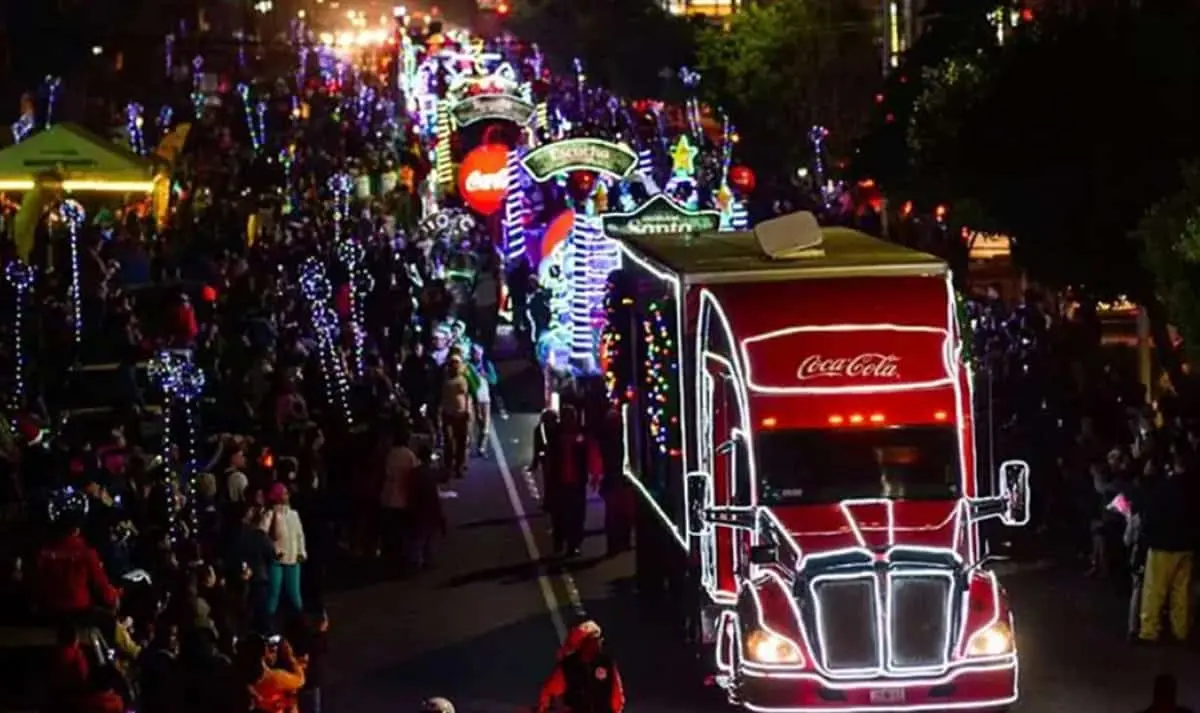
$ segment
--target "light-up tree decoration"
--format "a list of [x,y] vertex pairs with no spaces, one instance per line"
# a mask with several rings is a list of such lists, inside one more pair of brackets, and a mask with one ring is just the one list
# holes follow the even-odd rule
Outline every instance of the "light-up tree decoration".
[[202,88],[204,59],[200,56],[195,56],[192,61],[192,73],[193,89],[191,96],[195,116],[198,120],[203,114],[205,105],[205,97]]
[[337,173],[329,179],[329,186],[333,196],[333,226],[335,243],[341,240],[345,222],[349,217],[349,199],[352,183],[351,177],[346,173]]
[[339,328],[337,317],[328,305],[332,295],[332,289],[323,265],[313,258],[309,258],[302,267],[300,277],[301,291],[307,305],[313,331],[317,338],[321,369],[327,404],[339,410],[345,423],[352,423],[352,415],[349,402],[349,380],[346,373],[345,365],[338,348],[337,339]]
[[26,326],[25,320],[30,304],[30,298],[34,280],[34,272],[29,266],[18,260],[8,262],[5,271],[5,278],[11,289],[13,298],[11,327],[12,331],[12,384],[9,396],[9,406],[11,414],[17,412],[23,405],[26,394],[26,367],[27,359],[25,339]]
[[141,104],[132,101],[126,107],[127,132],[131,150],[140,155],[146,155],[146,145],[144,133],[144,110]]
[[363,269],[366,253],[363,247],[356,239],[350,238],[339,243],[335,249],[336,256],[347,274],[350,313],[353,344],[353,359],[354,373],[360,377],[365,374],[365,325],[363,311],[363,299],[370,288],[366,280],[371,278]]
[[185,352],[164,350],[151,360],[149,367],[150,378],[164,394],[162,453],[165,463],[173,464],[173,450],[178,450],[178,462],[189,508],[190,531],[195,533],[198,519],[196,484],[199,475],[200,405],[206,384],[205,374]]
[[69,312],[72,324],[74,343],[78,350],[82,342],[83,320],[81,273],[80,264],[80,233],[86,214],[82,206],[74,200],[65,200],[60,207],[60,214],[67,227],[68,232],[71,272],[68,293]]
[[241,100],[244,118],[254,151],[257,153],[261,151],[263,144],[263,139],[261,135],[257,124],[254,104],[252,103],[249,86],[244,83],[237,84],[237,93]]

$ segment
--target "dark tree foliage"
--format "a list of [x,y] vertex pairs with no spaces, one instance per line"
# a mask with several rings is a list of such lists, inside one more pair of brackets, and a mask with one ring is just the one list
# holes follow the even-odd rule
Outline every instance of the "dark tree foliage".
[[960,157],[954,180],[964,195],[973,196],[1015,240],[1015,257],[1038,283],[1052,287],[1074,286],[1088,296],[1100,298],[1125,294],[1143,304],[1153,301],[1151,282],[1139,259],[1139,247],[1130,235],[1151,205],[1180,186],[1180,161],[1200,153],[1200,83],[1200,46],[1193,40],[1198,27],[1195,15],[1159,15],[1116,11],[1048,22],[1008,47],[988,89],[968,112],[956,135],[946,137]]
[[[868,130],[859,142],[853,168],[858,178],[873,178],[890,194],[901,194],[906,199],[915,197],[907,194],[922,191],[911,183],[915,178],[909,150],[909,140],[919,100],[930,88],[930,84],[943,78],[940,69],[949,63],[968,64],[986,68],[992,60],[997,49],[995,28],[987,18],[997,4],[992,0],[932,0],[922,14],[923,31],[914,46],[903,55],[899,66],[891,72],[877,95]],[[934,201],[945,200],[939,195]]]
[[1173,324],[1179,329],[1190,364],[1200,364],[1200,166],[1190,163],[1183,171],[1183,187],[1152,208],[1140,223],[1135,235],[1142,248],[1143,264],[1153,277],[1155,292],[1164,304]]
[[576,0],[523,0],[515,5],[515,12],[508,28],[517,36],[539,45],[555,70],[569,72],[575,58],[580,60],[589,79],[622,95],[633,98],[666,98],[679,90],[677,77],[679,68],[695,64],[695,22],[667,14],[654,0],[610,0],[606,2],[580,2]]
[[739,148],[739,158],[754,167],[764,179],[786,181],[811,158],[811,148],[806,137],[811,126],[821,125],[834,132],[827,141],[835,150],[845,148],[844,137],[852,134],[861,126],[871,98],[865,89],[873,85],[879,75],[879,53],[874,41],[873,18],[861,3],[805,0],[779,0],[747,6],[723,25],[711,27],[700,34],[699,51],[703,93],[710,103],[727,111],[744,139]]

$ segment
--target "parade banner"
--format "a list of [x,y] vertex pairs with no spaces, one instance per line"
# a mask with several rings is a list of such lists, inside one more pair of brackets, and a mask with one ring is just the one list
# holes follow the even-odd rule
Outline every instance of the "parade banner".
[[620,179],[626,178],[636,168],[638,155],[625,145],[589,138],[575,138],[548,144],[533,150],[522,159],[522,166],[536,182],[544,182],[557,175],[579,171],[592,171]]
[[449,111],[456,125],[460,127],[466,127],[487,120],[503,120],[512,122],[520,126],[527,125],[534,112],[534,106],[520,98],[506,94],[491,94],[470,97],[454,105]]
[[714,210],[689,210],[663,194],[657,194],[630,213],[611,213],[600,216],[605,235],[615,238],[648,235],[715,232],[720,228],[721,212]]

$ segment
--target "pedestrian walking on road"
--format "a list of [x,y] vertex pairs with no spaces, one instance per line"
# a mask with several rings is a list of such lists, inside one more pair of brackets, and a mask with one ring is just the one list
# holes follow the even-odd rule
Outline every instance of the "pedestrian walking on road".
[[547,464],[550,445],[556,440],[559,423],[558,413],[550,408],[542,412],[538,425],[535,427],[532,439],[533,451],[528,471],[535,473],[540,472],[542,479],[542,511],[548,514],[552,513],[553,492],[553,479],[547,476]]
[[408,553],[409,561],[416,569],[426,569],[433,566],[435,539],[446,536],[447,522],[442,505],[442,497],[439,488],[439,475],[432,461],[432,450],[426,447],[417,450],[416,458],[418,463],[410,480],[409,502],[412,515],[409,534]]
[[474,414],[476,455],[484,458],[487,454],[487,443],[491,422],[491,411],[494,391],[498,381],[494,365],[485,356],[483,348],[476,344],[472,349],[470,366],[473,372],[478,378],[477,382],[473,384],[475,389],[475,410]]
[[551,513],[555,551],[559,554],[569,556],[578,555],[583,540],[586,517],[588,471],[588,446],[576,408],[568,404],[562,408],[560,425],[553,442],[549,445],[546,471],[547,489],[553,489]]
[[461,353],[453,351],[448,359],[446,377],[442,385],[440,409],[443,423],[443,444],[447,464],[454,477],[462,478],[465,474],[467,466],[469,431],[473,399],[473,394],[466,375],[466,366]]
[[600,485],[600,492],[604,500],[605,516],[606,553],[610,557],[629,550],[632,545],[633,516],[636,505],[631,487],[624,477],[623,470],[624,447],[623,440],[623,423],[619,412],[614,408],[605,414],[597,434],[602,469]]
[[406,531],[410,528],[411,511],[410,494],[413,488],[412,479],[418,465],[416,456],[409,446],[410,436],[406,424],[400,424],[392,438],[392,444],[386,457],[383,487],[380,494],[382,545],[385,553],[398,562],[404,559]]

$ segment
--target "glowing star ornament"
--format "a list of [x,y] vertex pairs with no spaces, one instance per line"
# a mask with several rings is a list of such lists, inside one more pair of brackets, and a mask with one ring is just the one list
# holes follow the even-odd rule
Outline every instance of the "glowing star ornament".
[[729,209],[733,198],[732,193],[727,184],[723,184],[717,191],[714,197],[715,204],[718,210],[724,212]]
[[695,174],[695,161],[699,153],[698,149],[692,146],[686,135],[681,135],[671,149],[669,154],[672,162],[672,172],[675,176],[684,177],[689,177]]

